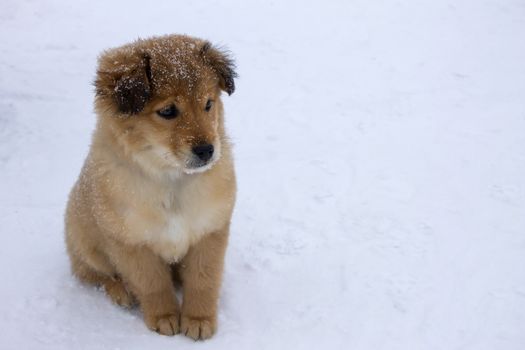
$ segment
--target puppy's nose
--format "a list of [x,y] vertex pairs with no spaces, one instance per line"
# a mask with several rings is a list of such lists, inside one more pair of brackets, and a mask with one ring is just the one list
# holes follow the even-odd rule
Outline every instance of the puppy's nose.
[[197,157],[203,161],[208,161],[213,155],[214,150],[214,146],[211,144],[200,144],[202,145],[193,146],[192,151]]

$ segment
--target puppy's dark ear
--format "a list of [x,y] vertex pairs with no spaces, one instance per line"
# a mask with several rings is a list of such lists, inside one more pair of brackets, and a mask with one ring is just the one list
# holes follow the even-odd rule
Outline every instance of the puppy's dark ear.
[[200,51],[200,54],[206,64],[210,65],[214,71],[219,75],[219,87],[230,95],[235,91],[235,85],[234,80],[237,76],[235,69],[235,65],[233,61],[229,56],[227,52],[218,49],[212,46],[210,42],[205,42]]
[[115,89],[115,97],[119,110],[124,113],[131,114],[136,114],[142,111],[149,100],[151,96],[151,84],[150,80],[151,76],[151,70],[148,56],[144,56],[140,66],[128,74],[123,76],[117,81]]
[[146,53],[132,52],[110,52],[101,56],[97,78],[95,83],[97,98],[109,99],[116,105],[117,109],[120,113],[133,115],[141,112],[150,99],[152,92],[150,57]]

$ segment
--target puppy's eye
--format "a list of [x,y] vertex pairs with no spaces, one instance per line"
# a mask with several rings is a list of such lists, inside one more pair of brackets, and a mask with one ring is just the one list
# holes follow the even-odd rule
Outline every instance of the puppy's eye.
[[157,111],[157,114],[161,117],[165,119],[172,119],[177,117],[179,113],[179,112],[175,105],[173,104],[170,105],[165,107]]
[[209,109],[211,109],[213,105],[213,101],[212,100],[208,100],[205,107],[205,111],[207,111],[207,112],[211,110]]

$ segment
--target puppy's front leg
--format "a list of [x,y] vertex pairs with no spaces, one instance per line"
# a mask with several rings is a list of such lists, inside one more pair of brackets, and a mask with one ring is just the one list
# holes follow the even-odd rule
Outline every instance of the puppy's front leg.
[[179,309],[174,290],[171,278],[171,273],[167,264],[158,256],[153,253],[149,248],[142,246],[124,246],[114,241],[109,247],[112,255],[112,260],[123,279],[137,297],[144,315],[145,322],[148,327],[164,335],[173,335],[179,333]]
[[219,294],[221,283],[225,252],[228,239],[228,227],[218,232],[211,233],[202,238],[195,246],[191,247],[187,254],[182,261],[180,267],[180,274],[182,279],[183,291],[183,298],[181,322],[181,332],[194,339],[206,339],[211,337],[215,333],[217,325],[217,307]]

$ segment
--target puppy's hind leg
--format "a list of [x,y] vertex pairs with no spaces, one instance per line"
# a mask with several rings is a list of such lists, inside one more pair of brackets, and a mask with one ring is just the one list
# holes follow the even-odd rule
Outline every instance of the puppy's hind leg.
[[97,286],[102,286],[107,294],[111,299],[112,301],[121,306],[129,308],[135,305],[136,301],[133,295],[129,292],[120,278],[117,274],[108,275],[97,271],[86,263],[82,261],[77,257],[71,257],[72,268],[73,272],[81,281]]

